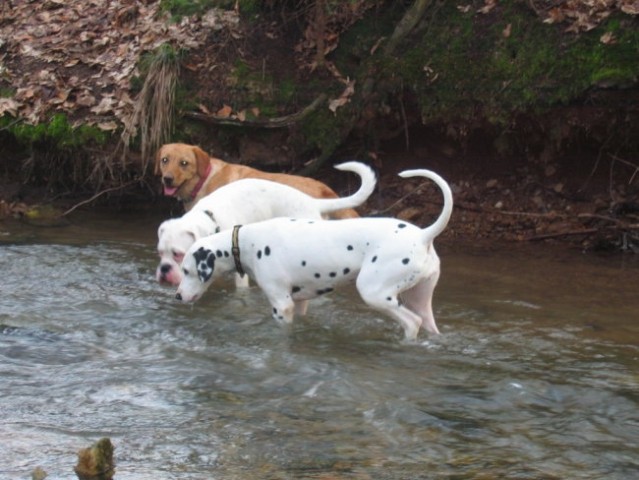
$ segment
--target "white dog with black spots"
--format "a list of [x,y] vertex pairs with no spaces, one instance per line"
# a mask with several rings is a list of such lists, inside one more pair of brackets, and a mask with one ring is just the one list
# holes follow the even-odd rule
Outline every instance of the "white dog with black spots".
[[433,180],[442,190],[444,201],[442,212],[433,224],[423,229],[395,218],[369,218],[317,221],[304,219],[280,218],[247,225],[206,237],[195,242],[186,254],[182,263],[183,277],[175,297],[184,302],[193,302],[199,299],[215,279],[229,272],[244,271],[256,281],[271,303],[273,318],[283,323],[292,323],[295,313],[305,314],[309,299],[325,294],[346,283],[355,282],[358,292],[366,304],[387,314],[399,322],[408,341],[416,338],[421,327],[434,334],[439,333],[432,310],[432,296],[440,275],[440,261],[432,242],[448,224],[453,208],[452,192],[444,179],[430,170],[418,169],[401,172],[402,177],[422,176]]

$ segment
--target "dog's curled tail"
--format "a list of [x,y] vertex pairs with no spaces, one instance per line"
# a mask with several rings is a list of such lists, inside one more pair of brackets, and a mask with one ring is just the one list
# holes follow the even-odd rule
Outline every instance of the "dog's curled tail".
[[415,169],[413,170],[407,170],[399,173],[399,176],[405,178],[418,176],[427,178],[435,182],[441,190],[444,198],[444,202],[442,211],[436,221],[428,227],[423,229],[423,240],[425,244],[431,242],[440,234],[441,234],[447,225],[451,216],[453,208],[453,198],[451,189],[447,182],[440,176],[434,172],[426,169]]
[[330,213],[334,211],[358,207],[367,200],[374,190],[376,185],[376,175],[371,167],[363,163],[355,161],[350,161],[335,165],[335,169],[354,172],[361,177],[361,186],[356,192],[349,196],[330,199],[319,199],[319,209],[322,214]]

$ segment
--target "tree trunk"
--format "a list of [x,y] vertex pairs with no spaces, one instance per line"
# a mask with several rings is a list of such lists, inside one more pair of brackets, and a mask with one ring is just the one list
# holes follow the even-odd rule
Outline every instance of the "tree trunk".
[[422,18],[425,12],[432,2],[432,0],[416,0],[414,4],[407,10],[403,17],[397,25],[391,37],[383,50],[384,56],[391,56],[400,42],[412,31]]
[[[431,4],[433,0],[416,0],[413,5],[409,8],[396,26],[392,35],[388,42],[382,51],[382,55],[386,57],[393,55],[396,48],[413,30],[417,25],[424,15],[426,11]],[[354,117],[352,121],[341,130],[340,135],[342,141],[333,143],[330,147],[323,148],[319,156],[312,162],[296,173],[303,175],[312,175],[331,157],[337,147],[348,137],[357,121],[359,117]],[[374,76],[369,76],[356,82],[361,85],[359,96],[350,100],[358,103],[356,110],[361,111],[368,101],[374,92],[377,80]]]

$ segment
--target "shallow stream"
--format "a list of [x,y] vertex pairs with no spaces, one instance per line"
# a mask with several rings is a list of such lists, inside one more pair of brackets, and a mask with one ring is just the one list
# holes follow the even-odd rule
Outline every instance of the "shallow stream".
[[417,343],[404,344],[399,326],[363,305],[352,288],[310,302],[309,315],[286,330],[270,319],[270,307],[258,289],[237,293],[229,280],[192,307],[174,301],[173,291],[154,282],[156,229],[161,218],[105,216],[74,218],[68,227],[47,228],[0,222],[0,419],[0,479],[26,479],[38,465],[49,473],[49,479],[75,479],[76,452],[105,436],[114,442],[118,479],[412,479],[416,478],[627,479],[639,476],[639,259],[626,256],[602,258],[535,245],[531,247],[459,245],[451,241],[436,244],[442,261],[442,276],[433,301],[441,336],[433,338],[422,332]]

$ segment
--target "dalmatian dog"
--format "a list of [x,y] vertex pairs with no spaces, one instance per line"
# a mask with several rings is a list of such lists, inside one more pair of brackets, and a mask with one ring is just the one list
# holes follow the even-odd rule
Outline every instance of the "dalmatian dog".
[[433,334],[439,333],[432,310],[432,296],[440,274],[440,261],[432,243],[448,224],[453,208],[453,197],[447,182],[434,172],[423,169],[400,172],[401,177],[425,177],[434,181],[443,192],[444,204],[438,219],[431,225],[423,229],[395,218],[364,218],[318,221],[306,219],[277,218],[235,228],[197,240],[187,252],[182,263],[183,277],[176,294],[176,299],[186,303],[198,300],[215,279],[228,272],[245,272],[255,280],[270,302],[274,319],[287,325],[292,322],[295,314],[305,314],[309,299],[331,292],[345,283],[354,282],[361,297],[366,304],[389,315],[403,327],[406,339],[415,339],[421,327]]
[[[321,219],[336,211],[359,206],[370,196],[376,186],[376,175],[370,167],[360,162],[352,161],[336,165],[337,170],[356,172],[361,178],[361,187],[353,195],[341,198],[314,198],[288,185],[264,179],[248,178],[235,181],[219,188],[197,202],[195,206],[180,218],[166,220],[159,226],[157,249],[160,259],[156,272],[157,282],[178,285],[182,276],[180,267],[184,254],[195,241],[208,235],[228,229],[238,224],[247,224],[281,216],[315,219]],[[235,279],[236,287],[248,287],[248,277],[237,275]]]

